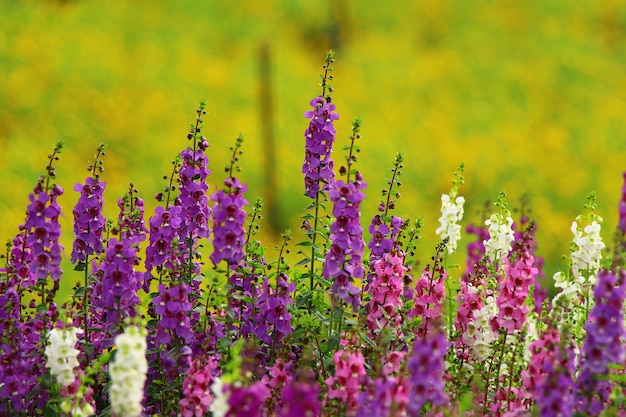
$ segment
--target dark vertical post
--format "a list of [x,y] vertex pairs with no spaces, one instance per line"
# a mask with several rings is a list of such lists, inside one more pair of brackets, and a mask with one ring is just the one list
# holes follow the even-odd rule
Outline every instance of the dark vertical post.
[[271,51],[268,43],[262,43],[259,49],[259,111],[262,140],[264,144],[263,163],[264,176],[265,180],[263,195],[265,205],[264,216],[268,221],[272,232],[278,235],[280,228],[280,207],[277,200],[278,188],[276,170],[276,149],[274,135],[274,112],[273,95],[271,75]]

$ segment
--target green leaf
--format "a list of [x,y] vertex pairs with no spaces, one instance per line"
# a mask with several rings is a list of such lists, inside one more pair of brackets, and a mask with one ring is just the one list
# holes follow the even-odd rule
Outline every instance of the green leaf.
[[307,257],[301,260],[294,265],[294,267],[296,267],[308,264],[311,262],[311,259]]
[[312,296],[312,291],[309,290],[302,293],[296,297],[296,306],[298,309],[303,307],[304,305],[308,303]]
[[336,333],[333,333],[330,337],[327,344],[327,347],[325,352],[329,352],[335,350],[339,345],[340,338],[339,337]]
[[328,325],[329,323],[329,322],[328,318],[327,318],[318,311],[313,309],[312,314],[320,320],[324,325]]
[[77,271],[85,271],[87,268],[87,263],[82,261],[80,261],[75,265],[74,270]]
[[87,357],[93,357],[94,352],[94,348],[93,344],[89,343],[84,343],[83,346],[83,350],[85,353]]

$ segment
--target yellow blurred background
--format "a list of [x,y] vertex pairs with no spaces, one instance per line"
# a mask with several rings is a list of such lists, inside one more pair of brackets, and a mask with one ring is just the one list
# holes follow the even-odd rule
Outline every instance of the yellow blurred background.
[[[466,182],[459,192],[467,198],[465,224],[479,221],[482,205],[505,188],[512,208],[526,192],[538,223],[539,253],[546,258],[548,275],[566,266],[560,256],[569,252],[570,225],[593,189],[598,194],[598,213],[605,218],[603,236],[609,242],[617,220],[617,209],[626,162],[626,3],[618,0],[498,1],[479,0],[369,1],[364,0],[272,1],[176,1],[154,0],[114,1],[32,1],[0,0],[0,240],[12,238],[23,219],[29,195],[57,139],[66,141],[58,166],[58,182],[67,190],[62,199],[66,248],[71,248],[71,210],[77,199],[72,185],[85,179],[87,165],[100,141],[108,144],[105,168],[107,216],[116,216],[116,202],[132,180],[147,203],[146,219],[156,204],[152,197],[164,185],[161,176],[169,174],[172,159],[186,144],[185,138],[199,99],[208,100],[203,134],[210,140],[211,191],[222,182],[229,151],[240,131],[245,139],[240,178],[249,184],[248,201],[268,194],[266,129],[274,134],[276,173],[276,201],[266,203],[265,212],[275,214],[279,228],[299,230],[301,210],[306,206],[301,169],[308,102],[321,91],[317,84],[325,51],[336,49],[334,97],[340,116],[334,159],[340,162],[354,116],[363,120],[359,167],[368,183],[363,219],[364,228],[375,211],[396,151],[405,151],[406,159],[397,216],[426,218],[419,257],[426,263],[433,252],[441,194],[449,191],[454,170],[464,161]],[[276,243],[266,221],[264,240]]]

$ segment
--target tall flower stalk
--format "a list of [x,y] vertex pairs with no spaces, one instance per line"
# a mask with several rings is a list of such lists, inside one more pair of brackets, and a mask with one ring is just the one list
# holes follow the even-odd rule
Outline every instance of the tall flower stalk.
[[76,269],[84,272],[83,304],[82,308],[83,316],[82,320],[85,344],[85,352],[89,361],[91,349],[90,327],[88,314],[89,308],[89,295],[91,286],[89,280],[90,256],[97,256],[103,252],[103,235],[106,225],[106,219],[102,213],[104,201],[103,193],[107,183],[100,180],[100,174],[104,171],[103,162],[105,144],[101,143],[97,149],[94,162],[89,164],[88,169],[92,175],[87,177],[84,184],[76,184],[73,190],[81,194],[73,210],[74,224],[74,233],[75,237],[71,257],[72,263],[76,264]]
[[[309,125],[305,132],[305,156],[302,171],[304,175],[305,194],[315,200],[313,206],[315,210],[312,229],[306,231],[312,238],[309,277],[310,283],[309,290],[313,291],[315,284],[315,262],[320,253],[320,248],[316,245],[319,223],[320,193],[330,189],[334,181],[334,162],[331,155],[336,133],[334,121],[339,119],[339,115],[335,111],[336,107],[332,102],[332,95],[333,89],[329,83],[334,77],[329,73],[333,71],[332,64],[335,60],[334,51],[329,50],[325,58],[324,71],[320,85],[322,89],[321,95],[311,100],[310,104],[314,109],[305,112],[303,116],[309,120]],[[308,224],[308,217],[304,221]]]

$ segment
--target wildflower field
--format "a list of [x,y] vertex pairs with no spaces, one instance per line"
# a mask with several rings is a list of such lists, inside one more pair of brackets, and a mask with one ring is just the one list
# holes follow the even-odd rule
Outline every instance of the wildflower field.
[[[553,277],[559,294],[549,300],[541,281],[543,260],[536,255],[535,225],[523,200],[515,221],[503,190],[479,223],[466,229],[476,238],[468,247],[464,268],[449,268],[448,255],[457,251],[464,211],[463,164],[456,170],[450,192],[442,195],[438,244],[430,261],[416,269],[415,254],[424,220],[400,218],[398,211],[404,155],[398,151],[376,210],[365,233],[360,216],[367,184],[359,168],[361,119],[354,119],[349,139],[339,144],[334,123],[340,118],[332,98],[334,52],[327,52],[318,95],[311,100],[303,140],[302,188],[310,201],[302,217],[305,239],[293,244],[289,228],[283,233],[277,257],[271,260],[256,237],[263,214],[262,198],[249,205],[246,185],[238,178],[244,137],[235,139],[221,188],[209,193],[208,140],[203,134],[206,102],[201,102],[186,139],[188,143],[173,162],[162,191],[154,197],[159,203],[146,224],[144,202],[132,183],[118,202],[117,219],[103,217],[105,144],[98,146],[85,180],[72,188],[80,195],[72,211],[74,236],[70,261],[85,278],[74,287],[69,301],[59,305],[55,297],[63,275],[59,197],[65,193],[55,174],[64,143],[56,144],[29,199],[26,219],[7,248],[0,284],[1,314],[0,411],[6,415],[136,416],[147,415],[216,416],[353,416],[483,415],[514,416],[624,415],[626,397],[624,303],[626,292],[624,261],[626,226],[626,183],[619,207],[620,219],[611,256],[603,260],[602,219],[596,212],[595,194],[590,193],[584,212],[572,222],[573,244],[567,268]],[[292,266],[286,254],[295,249],[299,260]],[[202,254],[210,241],[211,252],[207,260]]]
[[[192,1],[149,8],[142,1],[109,7],[97,1],[60,1],[34,7],[30,2],[0,3],[5,28],[0,37],[0,61],[10,74],[1,82],[0,135],[2,233],[10,236],[0,256],[0,416],[576,416],[626,416],[626,177],[623,100],[610,94],[626,81],[620,69],[625,8],[616,2],[582,2],[576,7],[540,3],[466,6],[464,2],[427,2],[414,8],[358,8],[346,1],[324,3],[326,14],[303,2],[245,3],[236,11],[219,1],[202,8]],[[224,66],[224,55],[239,56],[258,52],[258,81],[249,68]],[[303,53],[298,67],[271,63],[297,46],[315,45],[316,53]],[[537,62],[533,73],[524,73],[539,41],[563,60]],[[209,85],[215,94],[192,111],[184,101]],[[146,30],[165,44],[172,35],[187,46],[167,50],[138,34]],[[160,82],[185,88],[177,98],[164,87],[144,96],[144,87]],[[320,45],[333,42],[345,49],[346,61],[333,51],[319,54]],[[409,36],[399,36],[416,15],[420,26]],[[293,89],[277,107],[275,87]],[[242,134],[232,126],[254,124],[255,112],[260,126]],[[208,62],[197,34],[210,37]],[[299,131],[288,143],[279,138],[293,126]],[[186,109],[187,125],[178,122],[177,106]],[[53,103],[49,115],[30,106]],[[277,27],[269,16],[295,20]],[[251,88],[258,88],[258,103],[251,105]],[[481,24],[482,32],[466,22],[470,17]],[[404,80],[402,94],[392,79]],[[90,26],[77,37],[72,29]],[[202,16],[216,24],[205,29]],[[292,41],[271,43],[277,35]],[[180,67],[158,65],[180,60]],[[555,15],[571,25],[555,24]]]

